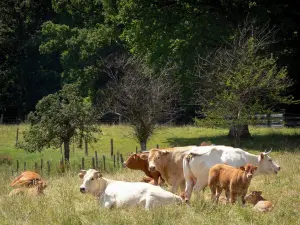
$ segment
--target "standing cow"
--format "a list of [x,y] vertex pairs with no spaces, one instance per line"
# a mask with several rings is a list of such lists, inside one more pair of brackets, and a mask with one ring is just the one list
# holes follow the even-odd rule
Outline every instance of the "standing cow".
[[185,147],[178,147],[174,150],[156,149],[152,149],[149,151],[149,155],[143,154],[142,153],[141,158],[148,159],[149,165],[149,171],[159,171],[162,177],[166,182],[172,186],[172,192],[175,193],[180,185],[182,193],[185,189],[185,182],[183,174],[183,159],[185,155],[189,153],[190,150],[197,146],[187,146]]
[[[186,181],[186,187],[185,191],[186,197],[186,201],[189,201],[193,189],[198,192],[208,185],[208,179],[209,169],[213,166],[217,164],[227,164],[234,167],[239,167],[244,165],[250,163],[258,167],[258,168],[253,175],[266,174],[277,174],[280,169],[280,166],[274,162],[272,160],[268,155],[271,151],[267,152],[260,153],[258,156],[247,152],[239,148],[235,148],[227,146],[219,145],[214,146],[205,146],[193,148],[183,161],[183,169],[184,177]],[[197,181],[194,186],[194,182],[195,178]]]
[[181,198],[178,196],[161,188],[161,187],[152,185],[147,183],[139,182],[128,182],[111,180],[103,177],[99,172],[93,169],[87,170],[89,171],[83,170],[78,174],[81,179],[83,179],[83,183],[80,187],[80,192],[84,193],[88,192],[97,197],[100,197],[100,200],[105,208],[119,207],[132,206],[142,205],[147,210],[159,206],[173,204],[182,202]]

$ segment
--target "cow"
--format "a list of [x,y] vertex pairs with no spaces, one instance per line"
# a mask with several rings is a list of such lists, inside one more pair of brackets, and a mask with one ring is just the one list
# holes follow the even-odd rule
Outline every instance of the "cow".
[[263,193],[260,191],[252,191],[252,192],[245,196],[245,201],[253,205],[253,209],[257,210],[261,212],[267,212],[271,211],[274,207],[275,206],[271,203],[273,202],[268,201],[260,195]]
[[[161,176],[159,172],[157,171],[151,171],[149,170],[148,161],[147,159],[143,159],[139,156],[142,154],[149,154],[146,152],[142,153],[137,153],[131,154],[127,160],[123,163],[123,167],[124,167],[135,170],[140,170],[144,172],[148,177],[153,178],[153,181],[154,185],[158,185],[159,179]],[[161,183],[164,183],[164,180],[161,180]]]
[[18,195],[24,195],[33,196],[44,195],[44,191],[47,186],[46,182],[42,181],[37,181],[35,185],[36,186],[28,187],[23,187],[17,188],[13,190],[9,193],[9,196]]
[[222,190],[225,190],[225,194],[227,198],[227,201],[229,201],[229,193],[230,195],[230,199],[231,203],[235,203],[237,194],[241,197],[241,198],[244,207],[245,201],[244,196],[245,198],[249,186],[253,176],[254,171],[257,170],[257,167],[251,164],[247,164],[238,168],[223,164],[217,164],[210,168],[209,172],[208,185],[210,187],[212,194],[212,200],[218,202],[220,194],[222,193]]
[[[142,154],[140,158],[148,159],[149,167],[149,171],[159,171],[162,177],[166,182],[172,186],[172,192],[175,193],[180,185],[182,193],[185,189],[185,183],[183,175],[182,162],[185,155],[189,153],[190,150],[197,146],[186,146],[184,147],[177,147],[171,151],[172,150],[160,149],[151,149],[148,154]],[[183,194],[180,195],[183,196]]]
[[154,208],[158,206],[173,204],[178,203],[178,204],[182,203],[182,199],[178,196],[161,188],[161,187],[152,185],[147,183],[139,182],[130,182],[111,180],[103,177],[98,170],[92,169],[86,170],[81,170],[78,175],[83,181],[80,187],[80,193],[89,193],[95,196],[95,197],[99,197],[101,202],[105,208],[109,208],[116,207],[116,208],[123,207],[136,206],[141,205],[147,210]]
[[12,181],[10,185],[13,187],[23,186],[28,187],[30,187],[35,186],[36,182],[42,180],[41,176],[37,173],[32,171],[24,171],[17,177]]
[[[274,162],[272,160],[268,155],[271,151],[267,152],[263,152],[258,155],[251,154],[239,148],[235,148],[227,146],[219,145],[214,146],[206,146],[196,147],[191,150],[188,155],[186,155],[183,161],[183,171],[184,177],[186,181],[186,187],[185,191],[186,197],[186,201],[190,201],[189,200],[191,196],[192,190],[199,191],[206,187],[208,183],[208,179],[209,169],[213,166],[217,164],[226,164],[230,165],[234,167],[239,167],[244,165],[250,163],[259,168],[254,172],[254,176],[261,174],[277,174],[280,169],[280,166]],[[197,183],[194,185],[195,178]]]

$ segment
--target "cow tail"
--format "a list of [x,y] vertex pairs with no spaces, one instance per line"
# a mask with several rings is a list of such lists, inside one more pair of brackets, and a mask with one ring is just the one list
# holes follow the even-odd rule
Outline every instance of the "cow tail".
[[192,172],[190,168],[190,160],[191,160],[193,156],[190,152],[190,154],[186,155],[184,159],[184,166],[188,171],[189,174],[193,173]]

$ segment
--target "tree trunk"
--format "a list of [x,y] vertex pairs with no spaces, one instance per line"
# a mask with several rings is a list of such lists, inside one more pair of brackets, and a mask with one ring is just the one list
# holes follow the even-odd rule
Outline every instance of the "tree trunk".
[[70,139],[66,139],[68,140],[64,140],[64,156],[65,160],[69,162],[70,150]]
[[145,141],[140,141],[141,152],[142,151],[146,151],[147,149],[146,148],[147,142]]
[[247,138],[251,137],[249,130],[248,124],[243,124],[239,125],[235,125],[231,126],[230,130],[228,134],[228,136],[234,138],[236,146],[237,145],[239,145],[241,137],[242,138]]

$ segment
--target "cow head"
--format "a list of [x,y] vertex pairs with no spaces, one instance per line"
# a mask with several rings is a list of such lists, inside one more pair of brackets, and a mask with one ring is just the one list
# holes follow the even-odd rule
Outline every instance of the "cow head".
[[167,158],[165,156],[169,154],[169,151],[156,149],[151,149],[148,156],[149,170],[153,172],[158,169],[162,167],[161,166],[166,164],[166,162]]
[[142,154],[139,154],[134,153],[130,155],[128,159],[123,163],[123,167],[126,167],[132,169],[139,169],[146,163],[148,163],[144,161],[147,161],[148,157],[148,153],[146,152],[147,153],[143,153],[146,157],[146,159],[141,157]]
[[250,203],[255,205],[257,202],[264,199],[261,195],[263,193],[260,191],[252,191],[252,192],[248,194],[244,197],[245,201],[246,201]]
[[259,168],[259,172],[262,173],[269,174],[273,174],[273,173],[277,174],[280,169],[280,166],[274,162],[272,160],[268,155],[272,150],[268,151],[270,152],[265,152],[267,151],[260,153],[259,157],[258,155]]
[[245,167],[241,166],[240,169],[244,171],[246,174],[247,179],[252,179],[254,171],[257,170],[258,167],[255,166],[251,164],[246,164]]
[[45,181],[41,180],[39,181],[37,181],[36,186],[39,193],[42,193],[47,186],[47,183]]
[[97,182],[98,178],[101,178],[102,176],[99,171],[98,171],[94,169],[90,169],[88,170],[81,170],[79,174],[78,175],[82,180],[83,178],[83,182],[80,187],[80,192],[83,193],[89,192],[90,193],[95,193],[98,191],[99,187],[99,183]]

